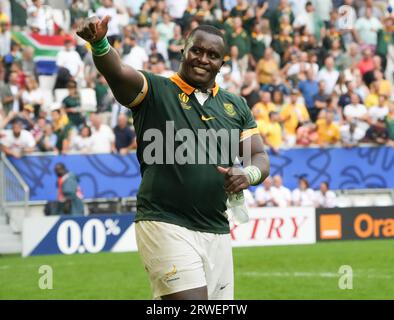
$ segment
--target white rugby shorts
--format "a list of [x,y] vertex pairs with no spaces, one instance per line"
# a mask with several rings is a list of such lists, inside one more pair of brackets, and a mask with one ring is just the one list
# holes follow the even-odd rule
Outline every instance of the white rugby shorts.
[[233,261],[230,234],[218,234],[195,231],[177,225],[156,221],[138,221],[136,225],[136,239],[139,253],[149,277],[154,299],[158,299],[162,296],[186,290],[207,286],[208,290],[208,299],[223,300],[230,300],[234,299]]

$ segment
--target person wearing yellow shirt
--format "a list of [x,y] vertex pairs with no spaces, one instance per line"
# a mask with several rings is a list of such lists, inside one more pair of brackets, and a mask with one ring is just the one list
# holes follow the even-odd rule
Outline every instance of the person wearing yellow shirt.
[[260,102],[259,102],[253,106],[252,111],[255,120],[260,121],[267,123],[269,122],[269,113],[276,110],[275,104],[271,102],[271,94],[268,92],[261,92],[260,95]]
[[284,105],[280,113],[280,121],[283,123],[286,144],[290,147],[296,145],[296,130],[301,124],[310,120],[309,114],[306,107],[303,103],[298,103],[299,94],[299,90],[292,90],[289,103]]
[[340,138],[340,133],[339,126],[333,122],[334,117],[334,113],[331,111],[327,111],[324,118],[318,119],[316,122],[318,137],[318,143],[321,145],[331,144],[335,144],[339,142]]
[[369,93],[366,97],[364,101],[364,105],[368,108],[378,105],[379,101],[379,93],[378,95],[379,89],[379,83],[375,81],[371,83],[369,87]]
[[278,73],[279,71],[279,66],[273,55],[273,49],[271,48],[266,48],[265,53],[264,51],[264,56],[258,61],[256,69],[258,80],[261,86],[272,83],[274,75]]
[[392,93],[392,85],[390,81],[384,78],[383,72],[380,70],[378,69],[374,71],[374,77],[376,81],[378,84],[378,94],[380,95],[384,95],[390,97],[391,97]]
[[271,111],[269,114],[269,122],[264,124],[263,122],[259,121],[257,123],[258,128],[263,138],[265,144],[270,147],[270,148],[274,153],[278,153],[281,146],[282,148],[283,143],[282,128],[279,121],[280,120],[278,112]]

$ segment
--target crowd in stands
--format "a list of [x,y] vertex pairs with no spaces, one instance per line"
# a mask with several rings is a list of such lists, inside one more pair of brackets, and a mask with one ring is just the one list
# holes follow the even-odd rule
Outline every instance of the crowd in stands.
[[[123,155],[136,148],[136,138],[129,110],[116,102],[105,79],[94,67],[89,45],[76,35],[78,25],[89,16],[111,16],[107,38],[121,56],[123,63],[166,77],[173,75],[179,68],[186,35],[199,24],[210,24],[220,28],[227,41],[225,62],[217,79],[219,86],[245,98],[267,147],[276,154],[283,148],[314,146],[335,146],[353,147],[363,142],[394,147],[394,11],[394,0],[139,0],[0,0],[0,149],[8,155],[18,158],[31,152],[78,153],[118,153]],[[291,191],[283,186],[280,175],[268,178],[252,192],[246,189],[245,196],[250,207],[273,207],[300,206],[333,207],[337,204],[335,194],[326,182],[321,183],[319,190],[312,190],[304,176],[299,177],[299,187]],[[53,74],[41,73],[39,66],[40,47],[27,45],[15,35],[18,31],[48,39],[63,39],[56,55],[56,68]]]
[[[126,64],[167,77],[177,71],[181,60],[181,52],[188,32],[200,24],[211,24],[221,29],[228,43],[225,62],[216,80],[221,87],[245,98],[257,122],[259,130],[267,147],[276,153],[282,148],[313,145],[320,146],[340,145],[350,147],[363,143],[394,146],[394,105],[393,76],[394,72],[393,9],[394,1],[351,0],[80,0],[0,0],[0,144],[4,152],[15,157],[35,151],[48,152],[118,153],[125,154],[137,146],[129,110],[116,103],[105,80],[95,69],[88,44],[76,36],[77,25],[85,18],[95,14],[99,17],[110,16],[108,39]],[[64,43],[56,58],[57,69],[51,91],[44,90],[35,58],[38,54],[32,46],[23,45],[12,36],[17,30],[44,36],[63,36]],[[94,110],[83,108],[85,93],[94,92]]]

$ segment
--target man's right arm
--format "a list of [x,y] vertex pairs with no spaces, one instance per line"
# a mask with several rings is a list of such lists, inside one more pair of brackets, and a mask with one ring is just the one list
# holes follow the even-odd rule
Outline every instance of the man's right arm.
[[93,17],[85,20],[83,24],[79,28],[77,34],[82,38],[91,44],[92,48],[94,63],[99,72],[104,76],[110,87],[117,101],[123,105],[128,106],[137,99],[138,100],[146,94],[147,86],[145,78],[141,73],[129,66],[122,63],[120,56],[112,47],[107,54],[99,55],[94,55],[94,45],[105,38],[108,28],[108,24],[110,17],[107,16],[101,20],[97,17]]

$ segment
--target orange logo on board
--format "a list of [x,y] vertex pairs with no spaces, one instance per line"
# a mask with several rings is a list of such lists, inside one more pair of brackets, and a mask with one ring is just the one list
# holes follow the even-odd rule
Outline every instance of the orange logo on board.
[[341,215],[339,214],[327,214],[325,215],[320,215],[320,238],[323,239],[341,239],[342,237],[342,226]]

